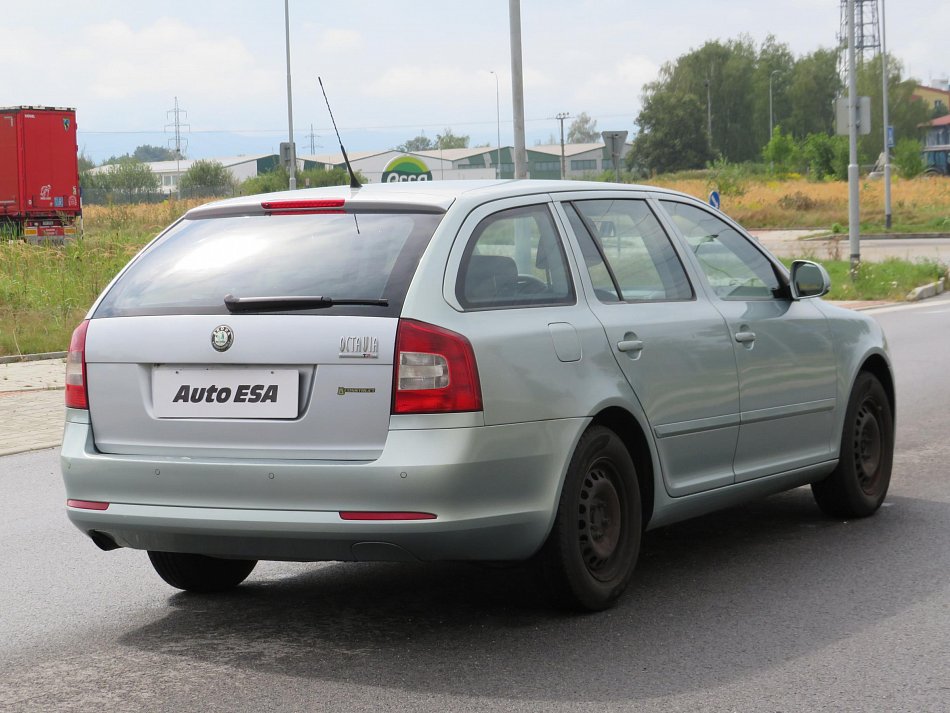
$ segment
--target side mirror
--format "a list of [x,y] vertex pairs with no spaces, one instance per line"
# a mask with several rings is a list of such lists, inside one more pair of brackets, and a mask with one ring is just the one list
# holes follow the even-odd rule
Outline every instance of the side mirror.
[[790,279],[792,299],[797,300],[807,298],[820,297],[828,293],[831,287],[830,277],[824,267],[814,262],[802,260],[797,260],[792,263]]

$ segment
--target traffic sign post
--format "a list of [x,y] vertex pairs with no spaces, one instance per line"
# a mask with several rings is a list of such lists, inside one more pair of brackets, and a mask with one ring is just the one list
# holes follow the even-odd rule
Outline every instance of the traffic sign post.
[[710,206],[720,211],[721,201],[720,195],[718,191],[713,190],[709,195],[709,199],[708,201]]
[[621,182],[621,174],[620,161],[624,152],[625,144],[628,133],[627,131],[604,131],[602,134],[608,153],[611,155],[615,170],[616,170],[617,182]]

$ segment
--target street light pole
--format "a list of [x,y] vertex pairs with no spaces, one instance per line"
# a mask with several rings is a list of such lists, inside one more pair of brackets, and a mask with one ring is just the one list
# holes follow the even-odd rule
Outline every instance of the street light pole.
[[520,0],[509,0],[510,50],[511,54],[514,150],[514,179],[524,179],[528,177],[526,148],[525,143],[525,125],[523,71],[521,27]]
[[848,175],[849,189],[849,230],[850,272],[852,281],[857,278],[860,261],[859,173],[857,143],[857,119],[858,103],[855,68],[855,0],[847,0],[848,25],[848,103],[849,155]]
[[289,132],[290,156],[289,183],[289,190],[296,190],[296,159],[293,130],[292,105],[291,74],[291,69],[289,23],[289,0],[285,0],[285,34],[287,77],[288,128]]
[[773,126],[773,75],[781,73],[780,70],[771,70],[769,77],[769,141],[771,141],[774,129]]
[[884,150],[884,188],[885,210],[885,229],[890,229],[892,225],[891,196],[891,169],[889,153],[890,149],[889,142],[889,119],[887,59],[885,33],[885,0],[881,0],[881,8],[882,80]]
[[501,179],[501,164],[500,159],[501,155],[500,128],[500,105],[499,82],[498,76],[496,72],[490,69],[490,73],[494,76],[496,84],[496,112],[497,134],[496,172],[496,179]]
[[711,152],[712,146],[712,134],[711,111],[711,98],[710,81],[708,78],[704,81],[707,93],[707,124],[708,144]]

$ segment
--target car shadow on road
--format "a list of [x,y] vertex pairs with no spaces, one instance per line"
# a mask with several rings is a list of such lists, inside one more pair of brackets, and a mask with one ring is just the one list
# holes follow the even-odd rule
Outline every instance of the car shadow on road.
[[223,596],[171,595],[169,615],[121,637],[124,646],[242,669],[320,680],[390,687],[408,691],[527,700],[594,701],[634,700],[698,690],[747,677],[850,637],[948,586],[946,562],[950,505],[895,497],[873,518],[845,523],[821,517],[805,488],[646,534],[634,583],[614,610],[592,615],[568,615],[545,604],[532,570],[456,564],[413,565],[345,563],[312,566],[295,575],[256,579]]

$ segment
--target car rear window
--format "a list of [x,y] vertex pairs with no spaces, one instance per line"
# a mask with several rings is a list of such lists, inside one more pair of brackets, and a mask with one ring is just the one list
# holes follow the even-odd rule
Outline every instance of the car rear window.
[[312,312],[341,315],[398,316],[417,264],[442,216],[438,214],[408,213],[349,213],[343,214],[265,215],[184,219],[142,253],[109,291],[95,312],[95,317],[190,314],[226,314],[224,295],[239,297],[320,296],[335,299],[388,299],[388,306],[338,305]]

